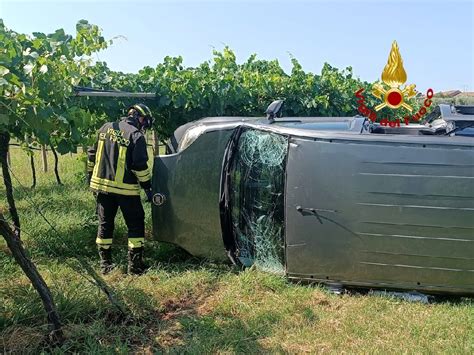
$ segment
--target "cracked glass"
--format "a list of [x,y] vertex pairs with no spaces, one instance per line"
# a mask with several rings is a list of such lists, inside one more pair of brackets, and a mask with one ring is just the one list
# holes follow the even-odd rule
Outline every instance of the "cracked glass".
[[236,245],[236,256],[245,267],[254,265],[261,269],[275,273],[283,274],[285,270],[284,263],[284,189],[286,160],[288,148],[288,138],[271,132],[252,130],[246,130],[240,137],[236,154],[231,171],[231,211],[234,241]]

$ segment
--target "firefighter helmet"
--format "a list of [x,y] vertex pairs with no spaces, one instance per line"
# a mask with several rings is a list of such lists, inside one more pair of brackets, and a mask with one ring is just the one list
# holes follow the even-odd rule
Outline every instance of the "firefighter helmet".
[[[152,113],[148,106],[145,105],[141,103],[139,103],[129,107],[128,111],[128,115],[129,117],[133,117],[143,129],[148,129],[152,127],[153,125],[154,119],[152,115]],[[139,117],[143,117],[144,119],[143,124],[139,122]]]

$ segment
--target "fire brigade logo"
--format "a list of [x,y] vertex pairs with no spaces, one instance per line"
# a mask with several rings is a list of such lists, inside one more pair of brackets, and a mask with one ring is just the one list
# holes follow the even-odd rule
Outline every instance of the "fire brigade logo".
[[[360,113],[374,122],[378,121],[377,112],[386,107],[393,109],[405,108],[408,112],[412,113],[413,107],[406,101],[418,95],[415,90],[415,84],[411,84],[403,86],[407,80],[407,76],[399,50],[397,42],[393,41],[388,60],[381,77],[383,83],[376,83],[372,85],[372,90],[371,94],[383,102],[374,107],[375,111],[368,107],[365,102],[365,98],[363,94],[364,88],[359,89],[355,94],[358,105],[358,110]],[[427,92],[424,100],[419,110],[412,115],[405,115],[402,120],[399,118],[384,118],[380,119],[380,124],[392,127],[400,127],[400,122],[404,122],[407,126],[411,122],[419,122],[426,113],[432,103],[432,99],[434,92],[430,87]]]
[[372,94],[379,99],[383,98],[384,102],[376,106],[374,110],[378,111],[387,106],[393,109],[403,107],[412,112],[413,108],[405,102],[405,98],[410,98],[416,96],[415,88],[415,84],[407,85],[402,90],[401,86],[407,81],[407,75],[403,66],[403,61],[400,54],[398,46],[396,41],[394,40],[387,63],[382,73],[381,80],[388,86],[388,90],[381,84],[377,83],[373,85]]

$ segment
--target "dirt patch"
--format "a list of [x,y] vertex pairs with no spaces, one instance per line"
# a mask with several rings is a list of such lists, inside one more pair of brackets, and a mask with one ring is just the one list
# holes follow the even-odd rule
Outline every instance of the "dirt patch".
[[163,310],[161,318],[166,321],[179,317],[196,313],[195,305],[196,307],[196,302],[188,298],[182,298],[178,299],[168,299],[162,303]]
[[215,287],[208,287],[197,295],[194,293],[188,292],[183,296],[179,298],[169,298],[161,302],[161,310],[162,314],[161,319],[165,321],[171,320],[180,317],[194,315],[199,315],[199,316],[209,313],[205,311],[207,305],[217,292]]

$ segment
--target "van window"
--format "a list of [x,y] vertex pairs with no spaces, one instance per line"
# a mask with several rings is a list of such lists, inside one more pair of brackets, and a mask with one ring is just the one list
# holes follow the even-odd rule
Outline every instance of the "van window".
[[274,133],[255,130],[246,130],[240,137],[236,154],[231,171],[231,211],[233,230],[233,236],[236,247],[236,255],[244,266],[250,266],[254,264],[265,270],[278,273],[284,273],[284,243],[283,239],[284,225],[284,189],[286,160],[288,147],[288,138]]

